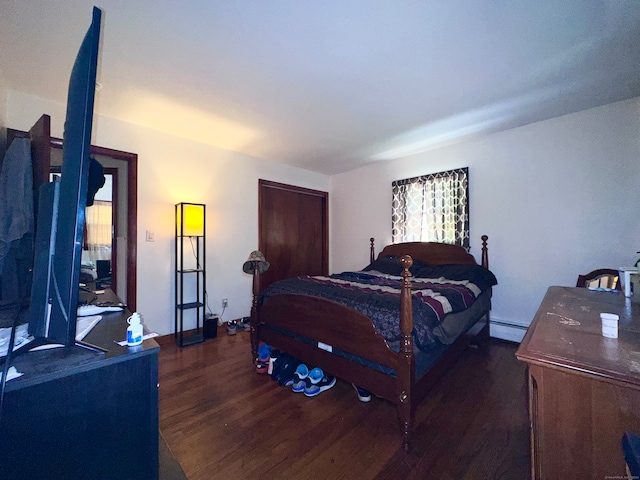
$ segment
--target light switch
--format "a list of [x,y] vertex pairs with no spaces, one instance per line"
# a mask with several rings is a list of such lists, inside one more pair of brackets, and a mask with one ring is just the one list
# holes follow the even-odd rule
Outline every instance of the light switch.
[[146,230],[146,241],[149,242],[154,242],[155,240],[155,232],[152,230]]

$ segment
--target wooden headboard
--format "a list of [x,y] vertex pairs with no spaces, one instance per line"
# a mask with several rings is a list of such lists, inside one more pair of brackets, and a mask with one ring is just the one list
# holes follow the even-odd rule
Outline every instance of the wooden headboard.
[[[470,254],[463,247],[449,244],[432,242],[408,242],[388,245],[379,253],[378,258],[389,255],[393,255],[399,257],[403,255],[410,255],[413,260],[418,260],[429,265],[433,266],[449,264],[462,264],[477,265],[475,258]],[[488,269],[488,256],[487,243],[488,237],[484,234],[482,237],[483,244],[482,249],[482,266]],[[371,241],[373,247],[373,238]]]

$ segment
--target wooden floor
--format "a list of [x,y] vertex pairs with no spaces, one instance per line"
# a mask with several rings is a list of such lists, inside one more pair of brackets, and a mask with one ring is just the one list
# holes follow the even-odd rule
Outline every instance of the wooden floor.
[[267,376],[254,373],[250,357],[249,334],[244,331],[229,337],[220,328],[218,338],[180,349],[172,344],[163,344],[160,353],[160,427],[167,442],[190,480],[233,479],[434,479],[442,480],[485,479],[521,480],[529,478],[530,459],[526,399],[525,366],[514,358],[517,345],[493,339],[486,354],[468,348],[450,372],[418,407],[412,449],[406,454],[401,447],[401,435],[394,405],[375,397],[368,403],[359,402],[351,385],[339,380],[335,387],[311,399],[279,386]]

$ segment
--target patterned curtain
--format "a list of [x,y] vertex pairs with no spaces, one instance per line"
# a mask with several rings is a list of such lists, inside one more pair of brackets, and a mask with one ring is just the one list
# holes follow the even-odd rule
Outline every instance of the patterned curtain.
[[112,202],[108,201],[95,200],[93,205],[86,208],[86,232],[88,256],[91,262],[95,265],[96,260],[111,260],[112,236]]
[[392,182],[392,235],[393,243],[416,241],[429,241],[453,244],[469,248],[469,207],[468,184],[468,167]]

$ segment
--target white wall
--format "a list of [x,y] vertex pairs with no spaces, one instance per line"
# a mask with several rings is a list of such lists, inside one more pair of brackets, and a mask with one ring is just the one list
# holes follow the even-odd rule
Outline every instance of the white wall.
[[[210,309],[217,313],[221,313],[221,298],[229,298],[229,305],[223,319],[239,318],[250,313],[252,278],[242,272],[242,265],[252,250],[258,247],[258,179],[265,179],[323,191],[329,191],[329,177],[276,163],[255,158],[103,117],[97,117],[94,122],[93,144],[138,154],[138,174],[137,307],[148,328],[161,334],[172,333],[174,328],[174,204],[183,201],[207,204],[207,285]],[[61,137],[63,132],[64,106],[11,91],[8,97],[8,125],[12,128],[27,130],[44,112],[52,116],[52,135]],[[145,242],[145,230],[155,231],[155,242]]]
[[479,259],[482,234],[488,234],[490,267],[500,282],[494,290],[492,321],[528,325],[549,285],[574,286],[578,274],[605,267],[615,268],[635,262],[640,244],[640,97],[511,130],[384,164],[376,165],[332,177],[331,240],[332,266],[334,271],[360,268],[368,262],[368,237],[375,236],[378,249],[391,242],[391,181],[468,165],[470,180],[470,224],[473,254]]
[[[214,312],[220,312],[220,299],[230,298],[225,320],[246,315],[250,307],[251,279],[240,270],[250,251],[257,247],[258,213],[258,178],[267,179],[330,192],[330,270],[334,272],[363,267],[368,261],[368,239],[373,235],[379,248],[391,241],[391,181],[468,165],[470,176],[472,253],[479,259],[481,234],[489,235],[491,268],[501,282],[494,290],[492,320],[528,325],[549,285],[574,285],[577,274],[601,267],[617,267],[635,262],[640,245],[640,97],[500,133],[488,137],[331,177],[261,160],[98,116],[94,125],[94,144],[139,154],[138,189],[138,308],[150,329],[164,335],[173,331],[173,205],[183,200],[207,204],[207,256],[209,305]],[[52,135],[62,137],[64,106],[10,91],[7,96],[7,127],[26,130],[45,112],[52,116]],[[155,243],[145,242],[145,230],[155,230]]]

